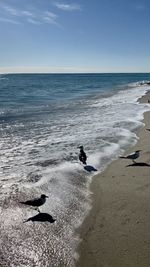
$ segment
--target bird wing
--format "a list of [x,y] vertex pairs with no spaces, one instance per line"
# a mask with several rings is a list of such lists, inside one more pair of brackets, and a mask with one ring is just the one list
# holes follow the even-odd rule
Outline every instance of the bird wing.
[[130,158],[128,159],[133,158],[134,158],[135,154],[136,156],[135,152],[130,154],[125,158]]
[[131,157],[135,155],[135,152],[132,153],[127,156],[131,156]]
[[40,201],[38,200],[40,199],[32,199],[34,200],[29,200],[25,202],[22,202],[23,204],[28,205],[34,206],[38,206]]

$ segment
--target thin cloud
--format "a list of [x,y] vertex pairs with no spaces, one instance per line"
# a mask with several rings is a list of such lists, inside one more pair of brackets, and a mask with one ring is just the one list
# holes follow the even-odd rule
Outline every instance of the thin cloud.
[[[20,24],[20,22],[21,20],[21,23],[26,22],[36,25],[45,24],[45,23],[54,24],[60,27],[60,26],[57,22],[57,20],[58,16],[52,12],[48,11],[43,11],[43,12],[36,9],[35,8],[34,13],[32,9],[32,13],[30,10],[22,10],[6,5],[2,5],[1,7],[3,11],[3,14],[4,18],[0,20],[4,22],[11,22],[15,24]],[[15,18],[18,21],[14,21],[14,16]]]
[[31,18],[27,18],[27,21],[32,24],[36,25],[40,25],[41,23],[40,22],[35,20]]
[[22,13],[22,15],[29,17],[35,17],[35,16],[32,12],[25,10],[20,12]]
[[46,10],[45,15],[46,15],[52,19],[56,19],[58,16],[54,13],[47,11]]
[[16,9],[9,6],[3,5],[2,7],[5,12],[10,15],[14,16],[18,16],[18,11]]
[[47,23],[57,23],[56,20],[58,16],[55,14],[51,12],[47,11],[45,12],[44,12],[43,16],[43,20]]
[[59,24],[57,20],[58,16],[57,15],[51,12],[45,11],[47,12],[43,13],[42,19],[44,23],[51,24],[53,24],[62,29],[63,28],[60,24],[60,22]]
[[31,12],[27,10],[21,10],[13,8],[10,6],[3,5],[2,8],[6,13],[7,15],[12,16],[20,17],[23,16],[30,17],[34,17],[35,15]]
[[81,9],[80,5],[76,4],[72,4],[62,3],[55,3],[55,6],[59,9],[66,11],[70,11],[81,10]]

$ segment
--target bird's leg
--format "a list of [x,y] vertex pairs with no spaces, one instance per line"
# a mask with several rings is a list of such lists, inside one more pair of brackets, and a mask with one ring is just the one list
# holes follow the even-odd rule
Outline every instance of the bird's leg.
[[36,209],[40,214],[40,211],[38,207]]
[[40,214],[40,209],[39,208],[37,209]]

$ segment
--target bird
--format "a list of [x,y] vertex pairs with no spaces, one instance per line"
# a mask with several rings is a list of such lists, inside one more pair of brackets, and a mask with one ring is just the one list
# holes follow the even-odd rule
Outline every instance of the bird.
[[80,149],[79,159],[82,163],[86,165],[86,163],[87,157],[85,152],[84,151],[83,146],[79,146],[78,148]]
[[123,156],[119,158],[130,159],[135,163],[136,163],[135,160],[136,159],[140,156],[140,151],[142,150],[137,150],[133,153],[128,155],[129,156]]
[[19,202],[22,204],[23,204],[35,207],[40,213],[40,211],[38,207],[42,206],[46,201],[46,197],[47,198],[49,197],[44,194],[41,194],[41,197],[40,198],[36,198],[31,200],[28,200],[24,202]]

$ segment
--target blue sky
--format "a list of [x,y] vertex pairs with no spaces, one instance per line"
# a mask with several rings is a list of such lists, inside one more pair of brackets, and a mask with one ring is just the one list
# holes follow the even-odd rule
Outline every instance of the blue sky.
[[150,72],[150,35],[149,31],[150,27],[150,0],[86,0],[66,0],[62,1],[52,0],[0,0],[0,72]]

